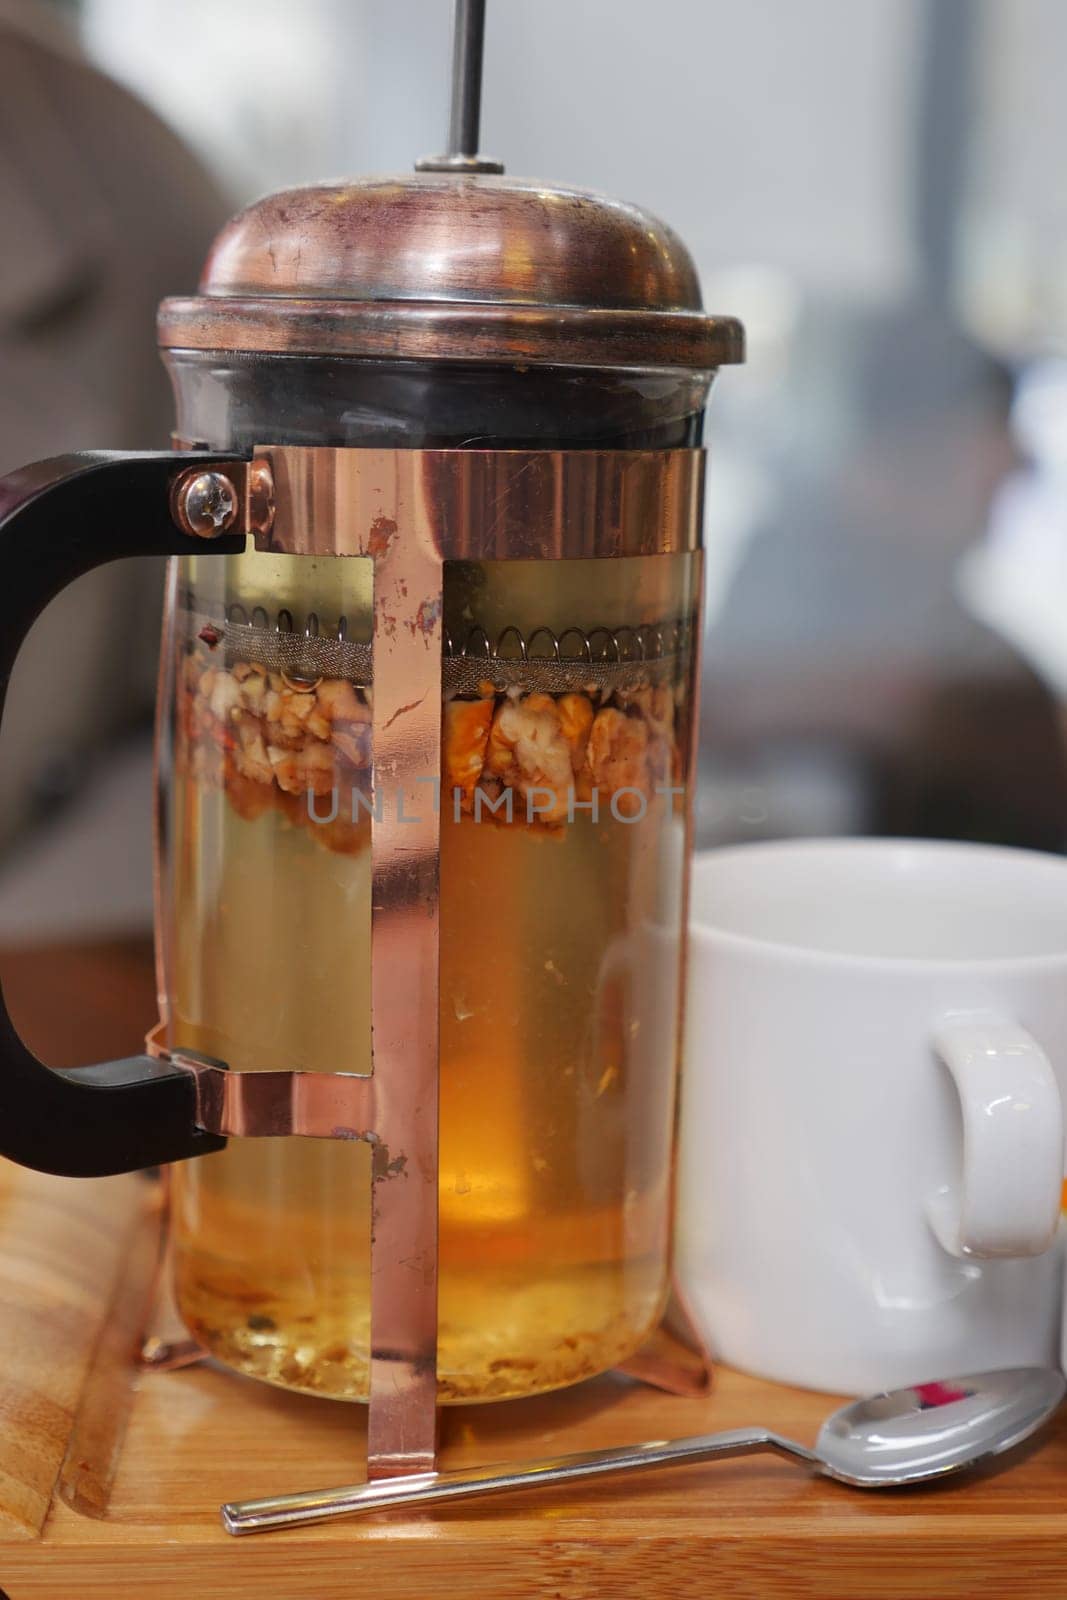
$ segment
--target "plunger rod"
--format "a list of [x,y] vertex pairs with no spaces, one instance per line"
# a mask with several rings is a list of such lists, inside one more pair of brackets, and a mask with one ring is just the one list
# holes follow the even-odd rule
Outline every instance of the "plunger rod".
[[473,157],[477,155],[479,144],[485,17],[485,0],[456,0],[454,13],[451,106],[447,155]]

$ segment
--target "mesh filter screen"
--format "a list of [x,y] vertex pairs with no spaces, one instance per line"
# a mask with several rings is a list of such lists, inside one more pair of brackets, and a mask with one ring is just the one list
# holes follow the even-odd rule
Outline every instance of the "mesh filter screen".
[[[640,683],[668,682],[676,678],[689,645],[689,619],[671,619],[638,627],[569,628],[560,633],[541,627],[527,636],[510,626],[493,640],[477,626],[462,637],[446,636],[442,678],[446,696],[483,694],[487,684],[500,693],[513,688],[551,693],[578,691],[605,694]],[[241,604],[232,604],[221,617],[186,609],[181,624],[186,637],[198,637],[221,650],[224,662],[252,661],[297,681],[342,677],[364,688],[373,684],[373,654],[371,643],[346,639],[344,619],[333,632],[321,632],[319,619],[312,614],[300,628],[285,611],[272,620],[261,607],[249,614]]]

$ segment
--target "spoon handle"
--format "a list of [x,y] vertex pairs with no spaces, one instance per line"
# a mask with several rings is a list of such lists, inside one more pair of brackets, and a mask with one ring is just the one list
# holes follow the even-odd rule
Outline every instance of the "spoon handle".
[[448,1473],[429,1473],[276,1497],[229,1503],[221,1508],[223,1527],[232,1534],[243,1534],[317,1522],[340,1516],[577,1481],[582,1479],[768,1450],[820,1466],[820,1458],[807,1448],[763,1429],[744,1429],[690,1437],[672,1441],[654,1440],[622,1448],[590,1451],[501,1467],[493,1471],[471,1469]]

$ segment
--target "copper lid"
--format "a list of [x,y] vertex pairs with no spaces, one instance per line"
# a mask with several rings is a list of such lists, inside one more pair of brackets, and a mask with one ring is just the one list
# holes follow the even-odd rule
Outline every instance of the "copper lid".
[[695,267],[682,241],[666,225],[636,207],[588,192],[484,174],[421,172],[410,177],[366,180],[280,192],[251,205],[225,226],[210,252],[196,297],[167,299],[159,310],[162,347],[486,362],[710,369],[743,359],[743,332],[737,320],[704,314]]

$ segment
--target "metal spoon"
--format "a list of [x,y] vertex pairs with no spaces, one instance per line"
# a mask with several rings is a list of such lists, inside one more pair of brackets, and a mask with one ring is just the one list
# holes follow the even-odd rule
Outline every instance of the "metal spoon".
[[735,1430],[671,1441],[655,1440],[620,1449],[591,1451],[524,1464],[420,1475],[224,1505],[221,1512],[224,1528],[234,1535],[311,1523],[335,1517],[541,1486],[571,1483],[580,1479],[767,1450],[817,1467],[825,1475],[856,1488],[881,1488],[914,1483],[951,1474],[1009,1449],[1037,1430],[1059,1406],[1067,1386],[1063,1375],[1051,1369],[1035,1367],[1002,1370],[920,1385],[853,1402],[832,1414],[821,1428],[814,1451],[764,1429]]

